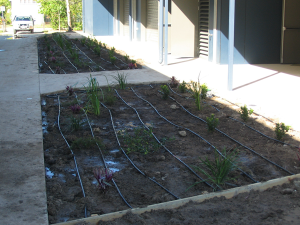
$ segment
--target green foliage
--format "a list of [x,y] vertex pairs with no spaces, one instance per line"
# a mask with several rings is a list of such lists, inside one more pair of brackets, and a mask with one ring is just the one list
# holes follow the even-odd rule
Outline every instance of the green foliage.
[[210,117],[206,117],[207,127],[208,125],[208,131],[213,132],[214,132],[215,128],[217,127],[219,123],[219,119],[214,117],[216,115],[212,114],[211,115]]
[[[130,135],[127,131],[122,135],[120,135],[123,141],[125,149],[126,149],[127,153],[134,152],[139,152],[145,154],[145,155],[151,152],[156,152],[154,151],[160,150],[159,149],[161,145],[157,142],[153,136],[151,127],[149,130],[142,128],[137,128],[133,130],[133,135]],[[166,143],[166,139],[162,139],[162,144]]]
[[136,60],[133,60],[132,58],[131,62],[132,64],[136,64]]
[[128,63],[129,61],[129,55],[126,54],[124,57],[125,62]]
[[96,55],[101,56],[101,46],[100,45],[96,45],[94,49],[94,51]]
[[113,91],[106,90],[104,93],[104,103],[109,106],[113,105],[117,99],[112,92]]
[[[214,155],[215,160],[209,160],[207,156],[204,160],[200,158],[201,162],[200,165],[203,167],[196,167],[196,169],[207,176],[207,180],[211,182],[216,186],[215,189],[222,189],[222,185],[231,180],[235,179],[228,176],[230,172],[236,169],[237,159],[238,154],[237,149],[233,149],[231,153],[226,152],[226,148],[224,148],[222,152],[223,156],[225,156],[225,158],[218,154],[217,150],[215,150]],[[210,172],[206,172],[207,169]]]
[[242,119],[246,122],[249,118],[249,117],[254,111],[253,109],[249,109],[249,111],[246,105],[243,106],[239,108],[241,109],[239,113],[240,113]]
[[288,132],[290,128],[290,126],[287,126],[283,123],[276,123],[275,132],[277,140],[283,140],[281,139],[285,136],[286,132]]
[[72,150],[73,149],[77,149],[82,150],[89,149],[93,147],[95,147],[95,145],[98,145],[101,149],[104,148],[105,148],[105,146],[102,141],[101,139],[95,138],[95,139],[91,137],[87,137],[83,138],[79,138],[73,141],[71,145]]
[[123,74],[125,73],[119,73],[119,71],[117,76],[112,76],[118,83],[119,84],[119,88],[123,90],[126,88],[127,84],[127,75]]
[[179,85],[179,90],[181,93],[185,93],[187,90],[187,85],[185,81],[184,81],[180,84]]
[[[11,10],[11,5],[9,0],[0,0],[0,6],[5,6],[5,8],[4,15],[6,24],[11,24],[11,20],[10,15],[11,17],[10,8]],[[2,24],[2,17],[0,20],[0,24]]]
[[74,131],[78,131],[83,123],[82,123],[80,118],[77,118],[73,116],[70,118],[71,126],[71,130]]
[[163,93],[163,97],[161,97],[165,100],[167,100],[169,95],[170,91],[167,85],[161,85],[161,89]]
[[91,112],[98,116],[99,114],[100,116],[100,108],[99,93],[99,85],[96,79],[97,78],[93,78],[90,74],[90,78],[88,82],[88,86],[86,87],[85,87],[87,94],[88,100],[87,107],[87,111],[90,112]]
[[117,58],[113,56],[109,58],[111,59],[110,60],[113,65],[115,65],[116,59]]
[[201,87],[201,97],[202,99],[206,99],[208,90],[208,88],[206,84],[202,84]]
[[201,96],[200,98],[201,94],[202,88],[200,84],[199,79],[198,82],[191,81],[191,85],[190,89],[192,92],[193,98],[194,96],[196,106],[199,111],[201,108]]

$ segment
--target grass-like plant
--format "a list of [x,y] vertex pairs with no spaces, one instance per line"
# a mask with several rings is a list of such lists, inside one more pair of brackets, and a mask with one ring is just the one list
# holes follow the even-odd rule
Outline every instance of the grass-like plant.
[[73,116],[70,118],[71,124],[71,130],[74,131],[78,131],[80,128],[82,124],[81,119],[79,118],[77,118]]
[[[133,135],[131,135],[126,131],[121,137],[123,141],[127,153],[135,152],[139,152],[145,154],[145,155],[151,152],[155,152],[159,149],[161,145],[157,142],[153,136],[152,131],[152,129],[146,130],[148,129],[140,128],[135,128],[134,131]],[[164,139],[160,142],[165,143],[167,139]]]
[[129,61],[129,55],[126,54],[124,57],[125,62],[128,63]]
[[86,43],[86,38],[82,38],[81,40],[80,38],[80,42],[83,47]]
[[179,83],[180,83],[179,80],[176,79],[175,76],[172,76],[170,80],[170,85],[173,89],[174,88],[178,87]]
[[109,106],[111,106],[115,103],[117,99],[111,91],[106,90],[104,93],[104,103]]
[[116,59],[116,57],[112,56],[110,58],[110,62],[114,65],[115,65]]
[[240,107],[240,112],[239,112],[241,116],[242,120],[246,122],[249,118],[249,116],[255,111],[252,109],[248,109],[246,105]]
[[90,74],[90,78],[88,82],[88,86],[86,87],[85,87],[87,94],[88,100],[88,104],[87,109],[88,111],[92,111],[96,116],[100,115],[100,104],[101,106],[99,99],[99,85],[96,79],[97,78],[93,78]]
[[290,127],[291,126],[287,126],[283,123],[276,123],[275,132],[277,140],[282,140],[286,133],[287,132],[289,131]]
[[209,89],[208,88],[206,84],[202,84],[201,87],[201,97],[202,99],[206,99],[207,97],[207,93]]
[[201,94],[202,88],[200,84],[199,80],[198,78],[198,82],[191,81],[191,84],[190,89],[195,100],[196,108],[199,110],[201,110]]
[[208,125],[208,131],[213,132],[214,132],[215,128],[217,127],[219,123],[219,119],[214,117],[216,115],[212,114],[211,115],[210,117],[206,117],[207,127]]
[[123,90],[126,88],[127,84],[127,75],[123,74],[125,73],[120,73],[118,72],[117,76],[112,76],[118,83],[119,84],[119,88]]
[[77,149],[82,150],[89,149],[96,146],[97,145],[101,148],[105,148],[105,146],[102,141],[101,139],[95,138],[95,139],[91,137],[86,137],[84,138],[79,138],[73,141],[71,145],[72,150],[73,149]]
[[[201,167],[196,167],[197,171],[198,170],[206,176],[208,181],[212,182],[215,186],[215,190],[218,189],[222,189],[222,186],[227,182],[235,179],[228,177],[229,173],[237,168],[236,163],[237,165],[237,160],[238,154],[237,149],[232,150],[230,153],[226,151],[226,147],[222,151],[223,156],[225,156],[225,158],[218,154],[217,150],[215,150],[214,155],[215,160],[209,160],[206,156],[205,160],[200,158],[201,162]],[[199,183],[198,181],[196,184]]]
[[96,45],[94,49],[94,51],[96,55],[101,56],[101,46],[100,45]]
[[112,186],[112,185],[108,183],[113,179],[113,172],[108,168],[94,168],[93,173],[94,171],[94,176],[96,179],[98,183],[98,188],[102,191],[104,192],[108,190],[108,188]]
[[187,85],[185,81],[183,81],[180,85],[179,83],[179,87],[178,87],[180,92],[183,93],[185,93],[187,90]]
[[163,93],[162,99],[163,98],[165,100],[167,100],[170,93],[170,91],[167,85],[161,85],[161,89]]

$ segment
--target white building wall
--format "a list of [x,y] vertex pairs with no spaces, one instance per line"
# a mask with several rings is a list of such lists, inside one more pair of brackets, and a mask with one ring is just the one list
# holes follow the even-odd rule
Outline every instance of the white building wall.
[[42,25],[44,22],[44,15],[39,13],[38,14],[39,8],[39,4],[34,0],[12,0],[12,5],[11,10],[12,8],[12,20],[17,15],[23,16],[30,15],[34,18],[35,22],[35,25]]

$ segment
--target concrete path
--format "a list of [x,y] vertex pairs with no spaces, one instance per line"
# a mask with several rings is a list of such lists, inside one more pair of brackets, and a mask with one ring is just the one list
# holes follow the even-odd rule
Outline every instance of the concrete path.
[[0,36],[0,51],[0,63],[0,130],[1,128],[0,137],[0,224],[11,225],[35,225],[48,224],[47,208],[45,184],[45,174],[43,154],[43,141],[41,121],[41,112],[39,83],[38,64],[36,38],[26,38],[15,40],[5,40],[6,37]]

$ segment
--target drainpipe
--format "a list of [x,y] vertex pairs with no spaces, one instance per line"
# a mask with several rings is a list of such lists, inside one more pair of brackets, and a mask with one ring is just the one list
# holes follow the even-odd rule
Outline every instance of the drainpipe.
[[163,61],[163,1],[165,0],[160,0],[159,17],[159,63],[161,64]]
[[165,0],[165,54],[164,65],[168,65],[168,0]]
[[132,41],[132,0],[129,0],[129,40]]
[[230,0],[229,3],[229,29],[228,34],[229,32],[228,45],[228,85],[227,87],[228,91],[232,91],[233,85],[233,70],[234,52],[234,31],[235,13],[235,0]]

